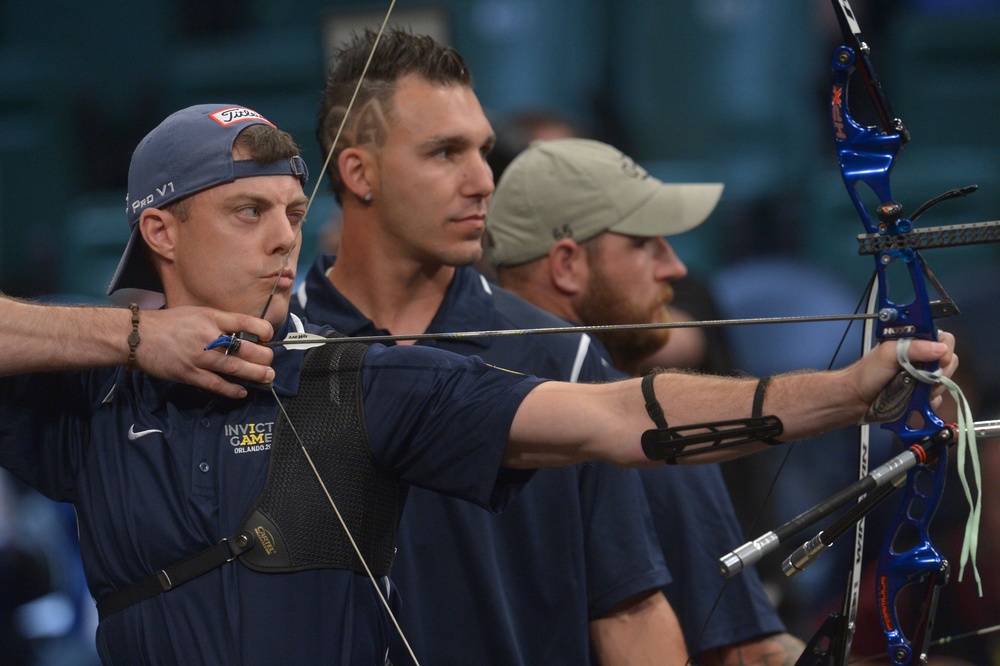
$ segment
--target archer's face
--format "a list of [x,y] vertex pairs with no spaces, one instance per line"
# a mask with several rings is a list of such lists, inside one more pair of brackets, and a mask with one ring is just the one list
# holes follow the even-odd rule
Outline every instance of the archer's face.
[[[296,233],[304,217],[307,204],[300,181],[292,175],[245,177],[191,196],[188,219],[184,222],[174,219],[169,226],[172,237],[170,253],[164,269],[172,276],[165,283],[169,306],[200,305],[259,316],[273,287],[278,283],[266,317],[276,328],[284,321],[293,284],[300,243],[295,243]],[[237,160],[247,158],[237,154]]]
[[[667,305],[674,299],[671,283],[687,275],[687,268],[663,237],[641,237],[605,232],[596,238],[596,248],[587,254],[589,273],[586,289],[575,305],[581,322],[588,325],[607,324],[660,323],[670,321]],[[669,329],[609,332],[600,336],[617,360],[623,356],[625,361],[640,360],[659,349],[667,341]]]
[[373,195],[384,237],[395,254],[422,264],[468,265],[479,258],[488,202],[494,188],[492,172],[485,159],[494,144],[494,133],[473,91],[465,86],[434,84],[414,75],[399,80],[385,142],[377,151],[376,172]]

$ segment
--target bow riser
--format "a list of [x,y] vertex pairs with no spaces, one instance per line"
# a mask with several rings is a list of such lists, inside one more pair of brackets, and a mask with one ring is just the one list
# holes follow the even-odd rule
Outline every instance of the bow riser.
[[849,79],[855,70],[856,56],[852,49],[842,46],[835,51],[831,64],[831,118],[842,177],[857,211],[869,233],[879,233],[879,229],[872,219],[857,189],[857,183],[865,183],[878,197],[880,202],[889,203],[893,201],[889,185],[890,172],[903,145],[902,136],[885,132],[876,127],[863,126],[854,119],[849,109]]
[[[854,120],[848,108],[848,81],[855,68],[856,57],[852,49],[840,46],[835,53],[832,62],[831,104],[834,132],[842,177],[857,212],[868,232],[883,235],[904,233],[912,228],[911,222],[897,215],[901,207],[892,198],[890,183],[891,170],[904,144],[902,134],[885,132],[876,127],[864,127]],[[885,250],[876,257],[879,320],[875,325],[875,338],[881,341],[904,338],[937,339],[932,307],[924,276],[926,271],[925,263],[919,253],[911,249]],[[883,428],[898,434],[907,447],[939,432],[945,426],[930,407],[929,387],[922,385],[916,388],[910,405],[920,405],[919,413],[925,423],[919,428],[910,428],[911,409],[894,422],[883,424]],[[913,299],[908,303],[897,303],[890,299],[889,267],[900,260],[906,266],[913,292]],[[877,225],[862,200],[858,187],[862,182],[878,197],[880,218]],[[925,368],[932,371],[937,368],[929,365]]]

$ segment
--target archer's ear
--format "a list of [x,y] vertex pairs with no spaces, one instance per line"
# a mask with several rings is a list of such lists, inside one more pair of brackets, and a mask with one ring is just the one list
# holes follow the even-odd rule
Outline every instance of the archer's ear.
[[350,193],[361,200],[372,192],[370,166],[373,160],[371,152],[361,147],[353,146],[343,150],[338,157],[337,164],[347,193]]
[[578,243],[571,239],[565,238],[558,241],[550,250],[546,258],[550,280],[555,288],[564,294],[570,296],[575,296],[583,292],[587,287],[589,276],[589,265],[585,250]]
[[174,260],[174,253],[176,249],[176,227],[180,223],[174,215],[164,209],[148,208],[142,212],[139,223],[139,229],[146,244],[152,253],[170,261]]

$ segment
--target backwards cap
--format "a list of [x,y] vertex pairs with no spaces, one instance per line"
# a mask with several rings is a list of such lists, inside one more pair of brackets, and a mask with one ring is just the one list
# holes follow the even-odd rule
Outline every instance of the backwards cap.
[[305,164],[299,155],[265,164],[252,160],[234,160],[232,154],[233,145],[237,135],[248,126],[258,124],[274,125],[258,113],[248,108],[229,104],[205,104],[188,107],[169,116],[143,139],[134,151],[129,171],[126,211],[131,232],[128,243],[108,289],[108,295],[121,288],[132,288],[162,291],[161,282],[147,254],[138,224],[143,210],[149,207],[160,208],[200,191],[241,178],[254,176],[291,175],[300,178],[304,186],[309,176]]

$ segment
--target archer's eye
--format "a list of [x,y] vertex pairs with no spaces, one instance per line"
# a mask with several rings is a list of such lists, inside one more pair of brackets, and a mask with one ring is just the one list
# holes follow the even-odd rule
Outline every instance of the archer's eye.
[[631,246],[635,249],[643,249],[650,245],[650,238],[646,237],[639,236],[635,236],[631,238]]
[[242,217],[255,219],[259,218],[261,214],[261,210],[258,206],[248,205],[241,208],[237,210],[238,215]]

